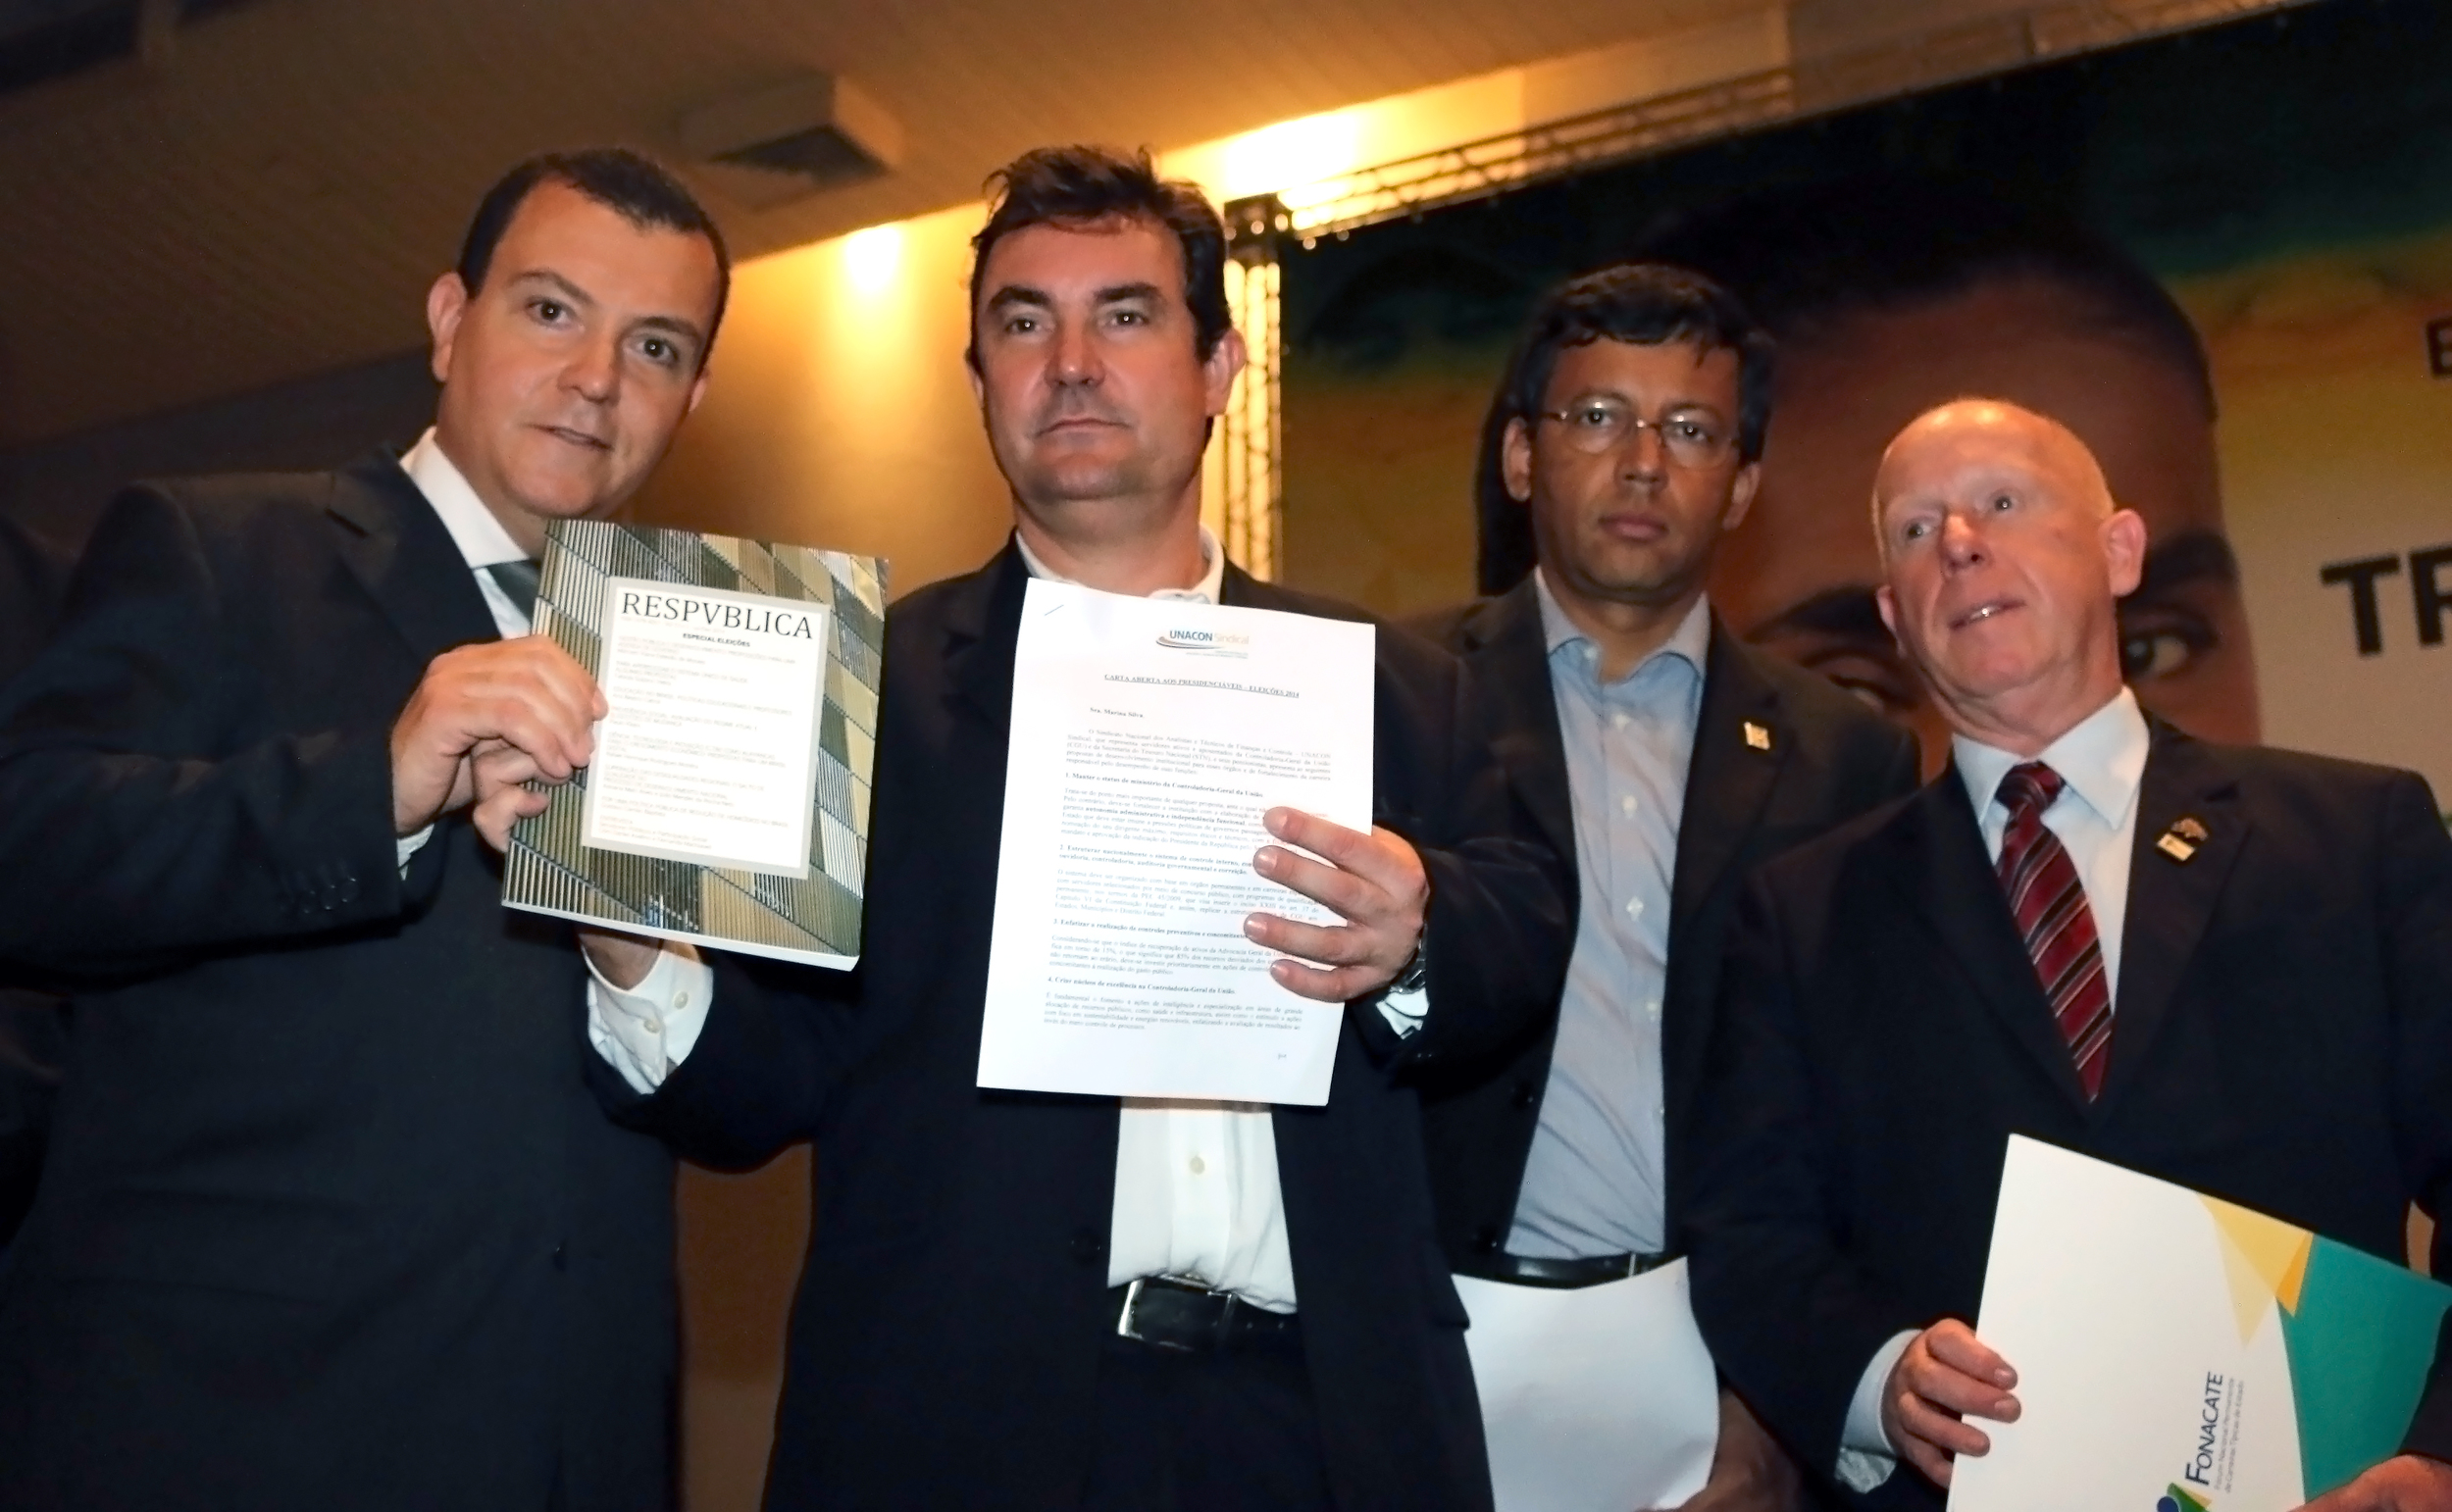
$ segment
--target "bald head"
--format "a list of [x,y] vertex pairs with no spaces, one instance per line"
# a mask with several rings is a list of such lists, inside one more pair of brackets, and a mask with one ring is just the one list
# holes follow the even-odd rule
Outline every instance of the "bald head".
[[1888,532],[1881,528],[1886,501],[1903,489],[1915,486],[1935,473],[1996,458],[2017,458],[2039,477],[2050,477],[2053,486],[2072,505],[2090,511],[2098,520],[2110,517],[2118,508],[2098,460],[2072,430],[2050,417],[2004,400],[1966,398],[1935,406],[1908,424],[1885,447],[1876,473],[1871,511],[1876,536],[1888,561]]
[[2118,694],[2121,684],[2117,599],[2137,587],[2146,546],[2142,520],[2117,506],[2093,454],[2069,429],[2049,417],[2002,401],[1970,399],[1947,403],[1916,418],[1893,439],[1880,460],[1873,512],[1885,581],[1877,591],[1879,611],[1955,731],[2023,755],[2033,755]]

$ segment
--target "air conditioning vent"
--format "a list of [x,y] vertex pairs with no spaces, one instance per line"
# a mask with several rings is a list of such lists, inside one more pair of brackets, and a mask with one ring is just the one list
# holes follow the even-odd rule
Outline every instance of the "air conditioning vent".
[[903,136],[897,122],[848,80],[820,74],[711,104],[690,113],[678,126],[681,144],[703,165],[700,172],[733,198],[752,208],[764,208],[885,175],[900,163]]

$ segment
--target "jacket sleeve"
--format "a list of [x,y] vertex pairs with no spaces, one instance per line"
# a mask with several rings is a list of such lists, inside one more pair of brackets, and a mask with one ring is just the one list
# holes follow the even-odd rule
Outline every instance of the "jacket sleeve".
[[1809,1469],[1827,1477],[1837,1458],[1849,1405],[1867,1363],[1894,1334],[1932,1323],[1877,1288],[1846,1255],[1840,1241],[1850,1219],[1835,1195],[1840,1184],[1834,1151],[1815,1126],[1815,1106],[1829,1094],[1817,1082],[1797,1006],[1797,964],[1766,874],[1749,884],[1732,940],[1692,1142],[1695,1176],[1688,1227],[1694,1308],[1700,1328],[1725,1378]]
[[328,729],[296,731],[227,747],[221,699],[229,677],[225,596],[250,587],[220,580],[190,515],[164,490],[138,486],[120,496],[100,526],[75,580],[66,619],[52,643],[0,697],[0,955],[65,971],[136,964],[237,943],[286,938],[394,915],[403,904],[391,820],[388,731]]
[[[2384,860],[2382,923],[2396,1042],[2395,1123],[2409,1189],[2434,1224],[2429,1269],[2437,1279],[2452,1279],[2452,841],[2426,781],[2412,774],[2396,774],[2380,818],[2379,843]],[[2452,1316],[2446,1317],[2432,1367],[2404,1441],[2406,1450],[2452,1462]]]
[[1546,841],[1509,783],[1464,667],[1442,656],[1434,728],[1423,732],[1430,797],[1417,817],[1414,839],[1429,877],[1431,894],[1422,942],[1428,965],[1427,1011],[1422,1030],[1400,1044],[1375,1008],[1362,1007],[1351,1016],[1374,1051],[1394,1052],[1400,1064],[1456,1067],[1511,1047],[1556,1009],[1571,945],[1571,873]]

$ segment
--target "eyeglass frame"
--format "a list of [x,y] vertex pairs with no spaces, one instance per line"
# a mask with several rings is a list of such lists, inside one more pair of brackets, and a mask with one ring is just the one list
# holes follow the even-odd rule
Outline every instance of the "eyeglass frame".
[[[1582,455],[1603,456],[1650,428],[1660,437],[1663,459],[1690,471],[1699,471],[1719,465],[1736,449],[1737,438],[1734,427],[1722,431],[1715,424],[1710,430],[1714,443],[1710,456],[1695,461],[1679,456],[1677,444],[1670,439],[1666,427],[1684,416],[1692,416],[1692,409],[1672,409],[1658,420],[1645,419],[1629,404],[1608,399],[1582,401],[1580,408],[1623,407],[1630,433],[1590,447],[1575,439],[1569,426],[1569,445]],[[1558,410],[1538,410],[1532,413],[1535,420],[1551,420],[1565,425],[1577,412],[1575,407]]]

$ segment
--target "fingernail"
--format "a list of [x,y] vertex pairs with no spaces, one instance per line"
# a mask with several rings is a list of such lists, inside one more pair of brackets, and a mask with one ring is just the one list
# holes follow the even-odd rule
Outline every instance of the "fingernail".
[[2017,1380],[2016,1373],[2010,1368],[2004,1367],[1993,1373],[1997,1384],[2005,1388],[2015,1387]]
[[1260,916],[1255,914],[1247,917],[1243,924],[1244,932],[1248,937],[1257,941],[1262,938],[1264,928]]
[[2004,1396],[1995,1403],[1994,1414],[2006,1421],[2015,1418],[2018,1405],[2013,1397]]
[[1264,824],[1271,832],[1282,835],[1291,819],[1290,810],[1281,806],[1269,809],[1264,816]]
[[1279,852],[1272,847],[1264,847],[1254,854],[1253,866],[1260,875],[1273,877],[1278,869],[1279,861]]

